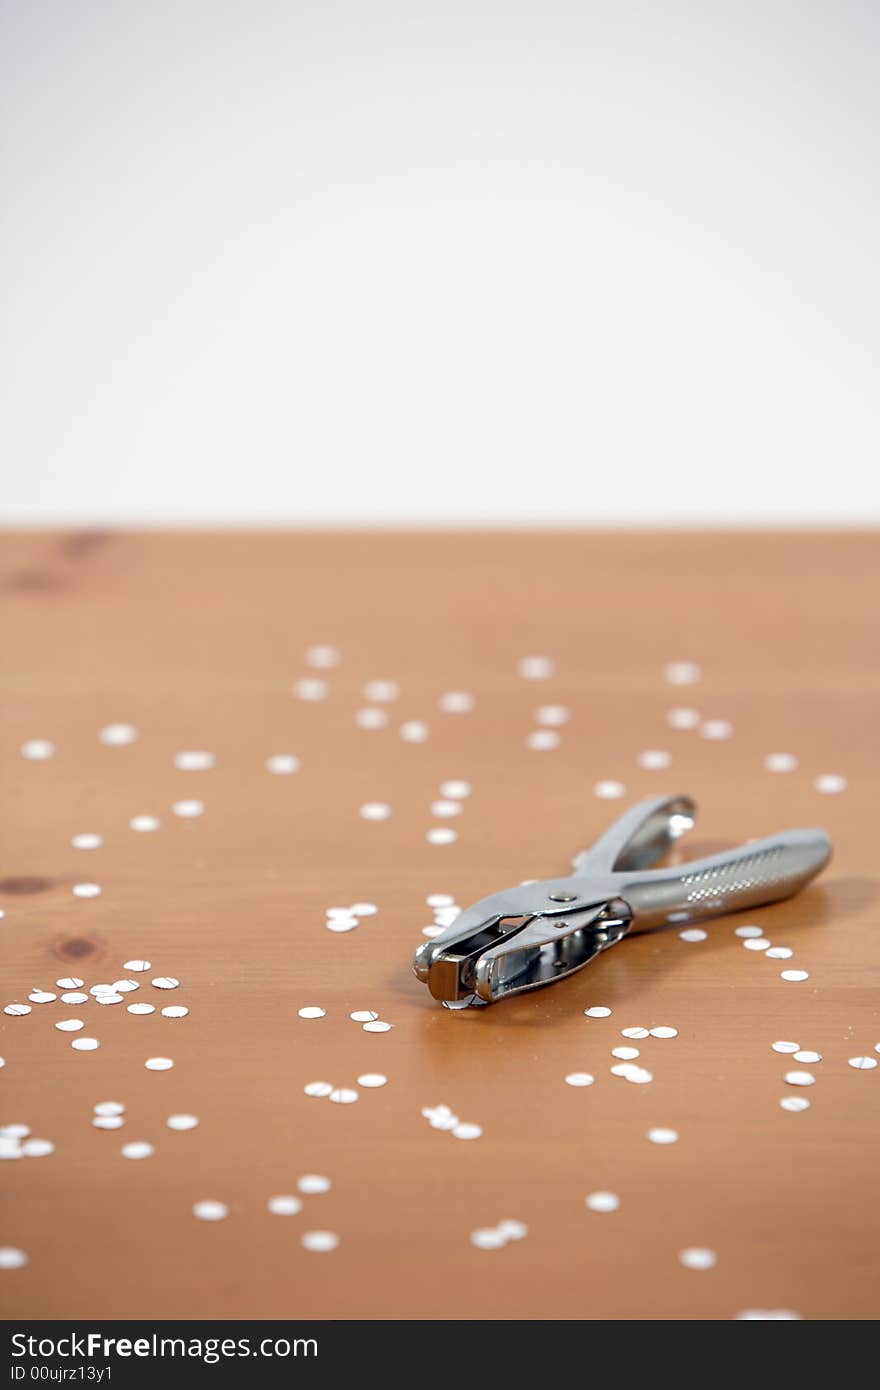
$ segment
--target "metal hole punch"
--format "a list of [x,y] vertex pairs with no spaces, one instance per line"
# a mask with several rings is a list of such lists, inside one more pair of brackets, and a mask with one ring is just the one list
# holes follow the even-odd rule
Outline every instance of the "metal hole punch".
[[450,927],[415,951],[413,971],[436,999],[450,1003],[469,1000],[491,1002],[568,977],[628,933],[669,923],[683,924],[756,907],[789,897],[810,881],[827,863],[832,852],[829,837],[822,829],[792,829],[700,860],[664,868],[652,867],[695,822],[696,805],[687,795],[650,798],[630,808],[592,847],[575,857],[572,876],[527,883],[492,894],[464,910]]

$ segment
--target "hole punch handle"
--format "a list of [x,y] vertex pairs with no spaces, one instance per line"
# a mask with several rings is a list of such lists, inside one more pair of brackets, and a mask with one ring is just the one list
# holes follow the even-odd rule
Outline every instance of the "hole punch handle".
[[626,812],[588,849],[579,854],[573,861],[575,876],[580,877],[596,874],[644,869],[664,857],[680,837],[695,825],[696,805],[690,797],[683,795],[646,798]]
[[672,921],[696,921],[720,915],[747,910],[791,896],[817,875],[831,857],[831,842],[822,829],[795,829],[749,843],[744,846],[677,866],[619,877],[619,891],[633,912],[632,931],[643,930]]

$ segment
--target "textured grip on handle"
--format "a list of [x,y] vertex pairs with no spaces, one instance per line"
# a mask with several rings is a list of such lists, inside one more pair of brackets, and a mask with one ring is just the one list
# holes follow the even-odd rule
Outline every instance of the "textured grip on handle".
[[620,892],[633,912],[633,930],[645,929],[671,921],[695,921],[722,914],[741,911],[786,898],[799,890],[821,870],[830,858],[831,844],[824,831],[816,828],[787,831],[720,854],[666,869],[637,873],[620,885]]

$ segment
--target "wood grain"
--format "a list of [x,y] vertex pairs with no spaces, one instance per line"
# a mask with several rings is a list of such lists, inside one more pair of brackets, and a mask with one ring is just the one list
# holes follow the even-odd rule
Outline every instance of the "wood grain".
[[[2,1022],[2,1118],[57,1144],[51,1157],[8,1162],[0,1243],[27,1251],[27,1267],[0,1274],[7,1317],[733,1318],[746,1309],[789,1309],[814,1320],[878,1316],[878,1070],[857,1072],[846,1061],[880,1044],[876,810],[878,791],[877,535],[571,534],[7,534],[3,539],[3,838],[0,895],[5,1004],[68,974],[113,982],[133,955],[182,981],[164,997],[144,980],[136,998],[191,1007],[180,1022],[90,1003],[79,1010],[101,1050],[77,1054],[52,1022],[77,1011],[54,1002]],[[489,1009],[453,1014],[436,1007],[409,971],[434,891],[464,903],[521,878],[555,875],[630,801],[655,791],[689,791],[702,809],[687,857],[792,825],[825,825],[836,846],[827,874],[797,900],[749,915],[796,958],[778,963],[742,948],[735,917],[711,923],[707,942],[686,945],[673,929],[629,939],[569,981]],[[623,1026],[673,1024],[679,1037],[640,1044],[654,1082],[637,1087],[608,1074]],[[447,777],[473,783],[453,845],[428,845],[429,806]],[[335,643],[343,653],[325,701],[306,703],[290,693],[311,643]],[[363,1071],[385,1072],[390,1083],[347,1106],[306,1098],[302,1087],[315,1078],[350,1086]],[[307,1173],[327,1174],[334,1185],[292,1218],[270,1215],[265,1202]],[[364,682],[377,677],[400,683],[386,731],[356,727]],[[667,710],[682,704],[733,723],[733,738],[716,742],[666,726]],[[791,1062],[770,1049],[779,1037],[824,1054],[809,1092],[783,1084]],[[572,710],[557,751],[526,748],[536,706],[547,702]],[[430,1128],[420,1109],[443,1101],[484,1129],[475,1143]],[[528,1223],[528,1237],[495,1252],[474,1249],[469,1233],[507,1217]],[[324,929],[326,907],[372,900],[380,912],[346,935]],[[93,1104],[110,1098],[127,1105],[125,1129],[103,1134],[90,1125]],[[662,667],[677,658],[701,663],[699,685],[670,687]],[[97,731],[117,720],[135,724],[140,737],[127,748],[104,747]],[[211,772],[177,772],[173,754],[194,747],[216,754]],[[522,680],[516,662],[531,653],[555,659],[552,680]],[[193,1219],[192,1204],[204,1197],[228,1202],[230,1217],[212,1225]],[[718,1253],[711,1272],[683,1269],[678,1251],[696,1244]],[[322,1256],[301,1248],[303,1231],[333,1230],[340,1247]],[[472,713],[444,714],[436,702],[450,689],[474,693]],[[279,751],[302,758],[296,776],[269,776],[264,760]],[[586,1193],[612,1189],[621,1209],[603,1216],[585,1209]],[[649,747],[672,752],[669,772],[642,771],[636,756]],[[370,1036],[348,1014],[375,1008],[394,1029]],[[19,756],[21,743],[50,738],[56,756],[40,763]],[[626,801],[601,801],[591,789],[603,777],[626,783]],[[407,744],[395,731],[408,718],[428,721],[427,741]],[[763,759],[776,750],[797,754],[797,771],[773,775]],[[849,779],[842,795],[819,795],[813,779],[830,771]],[[390,820],[369,824],[357,809],[371,799],[392,804]],[[156,1145],[151,1159],[125,1161],[119,1146],[141,1138]],[[205,815],[184,821],[170,811],[180,797],[203,799]],[[679,1143],[659,1148],[644,1138],[654,1124],[677,1128]],[[173,1134],[164,1123],[174,1111],[198,1114],[198,1129]],[[798,1115],[779,1109],[783,1094],[807,1094],[812,1108]],[[89,830],[105,837],[97,851],[72,849],[71,836]],[[593,1071],[596,1085],[576,1091],[562,1080],[570,1070]],[[139,812],[162,818],[153,835],[128,829]],[[82,880],[101,884],[101,897],[79,901],[70,890]],[[779,979],[787,963],[811,972],[800,985]],[[172,1072],[145,1071],[150,1055],[173,1057]],[[583,1017],[594,1003],[614,1009],[605,1021]],[[309,1003],[327,1010],[316,1022],[296,1016]]]

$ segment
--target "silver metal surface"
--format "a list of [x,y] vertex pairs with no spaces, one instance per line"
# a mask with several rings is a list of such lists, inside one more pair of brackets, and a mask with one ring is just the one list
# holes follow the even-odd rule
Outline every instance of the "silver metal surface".
[[416,951],[412,969],[440,1001],[461,1001],[475,995],[487,1003],[558,980],[575,972],[630,931],[647,929],[670,922],[688,923],[777,901],[796,893],[826,865],[832,852],[829,837],[820,829],[792,829],[700,860],[664,868],[652,868],[695,822],[696,806],[688,796],[649,798],[626,811],[591,848],[574,858],[574,875],[521,885],[490,895],[463,911],[452,925]]

